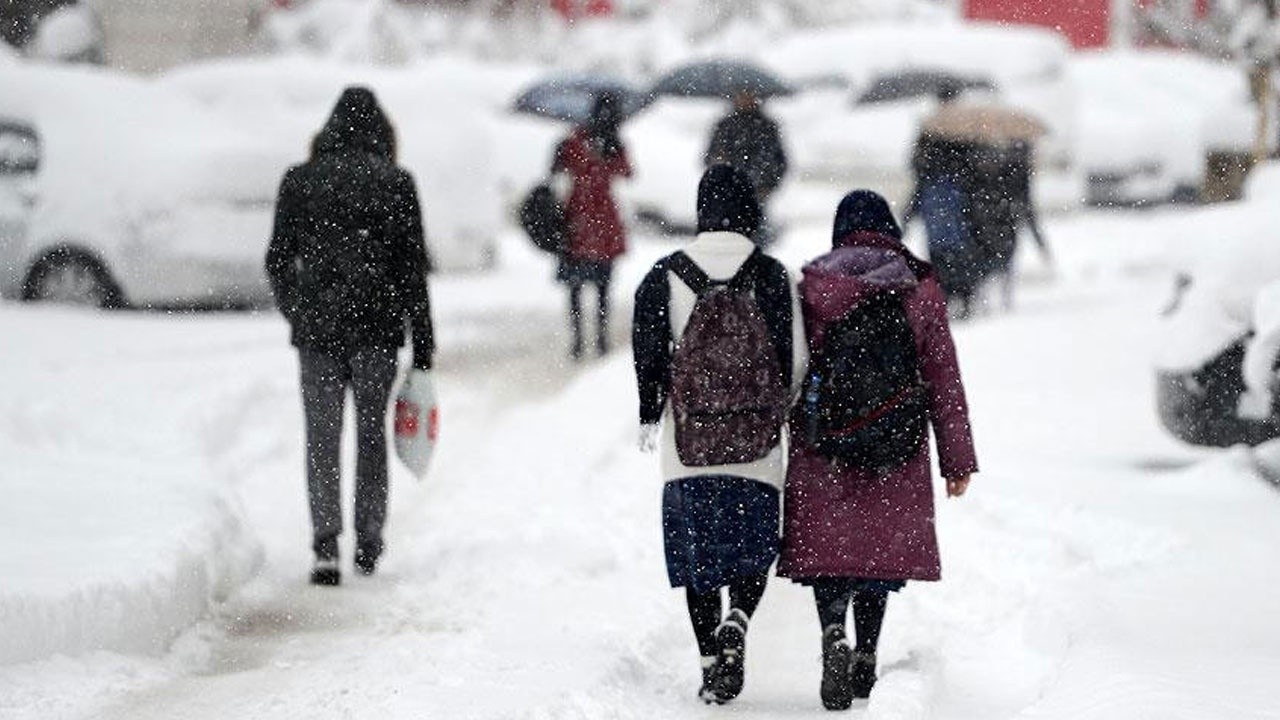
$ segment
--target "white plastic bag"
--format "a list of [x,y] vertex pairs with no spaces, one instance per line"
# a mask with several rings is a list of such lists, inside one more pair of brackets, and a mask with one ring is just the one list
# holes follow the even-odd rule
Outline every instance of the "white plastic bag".
[[425,477],[437,442],[439,429],[439,412],[432,375],[429,371],[410,369],[397,394],[395,405],[394,440],[396,454],[404,465],[420,480]]

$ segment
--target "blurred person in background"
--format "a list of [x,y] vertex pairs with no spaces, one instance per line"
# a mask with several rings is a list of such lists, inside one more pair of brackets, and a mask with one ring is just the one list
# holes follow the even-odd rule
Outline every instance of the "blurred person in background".
[[980,145],[974,147],[971,215],[973,224],[974,244],[983,257],[981,274],[998,282],[1004,307],[1010,311],[1014,304],[1014,266],[1020,230],[1026,226],[1046,263],[1052,265],[1053,257],[1037,217],[1032,194],[1032,147],[1027,141]]
[[355,568],[363,575],[373,574],[382,551],[388,489],[386,421],[390,392],[397,372],[397,353],[411,328],[414,367],[425,370],[433,365],[434,343],[427,279],[430,264],[425,245],[422,215],[413,177],[395,164],[394,128],[370,90],[353,86],[343,92],[326,124],[313,141],[310,160],[287,171],[280,187],[266,265],[277,305],[290,324],[292,344],[298,348],[306,428],[308,493],[314,533],[312,583],[320,585],[340,584],[338,539],[343,529],[340,469],[340,444],[347,390],[353,393],[356,411],[357,453],[354,524],[356,533]]
[[929,258],[936,272],[936,278],[951,305],[953,317],[965,320],[974,314],[976,296],[984,275],[984,259],[976,244],[975,231],[972,216],[973,201],[972,144],[923,133],[916,142],[912,163],[916,178],[915,187],[904,214],[902,225],[904,229],[917,217],[923,222],[926,236]]
[[735,167],[745,174],[754,186],[756,199],[762,211],[762,221],[754,239],[764,248],[773,241],[775,232],[768,220],[768,202],[787,173],[788,160],[777,123],[764,113],[760,100],[754,92],[742,91],[734,96],[732,111],[716,123],[704,157],[704,166],[709,167],[718,163],[725,163]]
[[609,346],[609,291],[614,261],[626,251],[626,229],[612,191],[613,178],[631,176],[632,168],[619,133],[622,116],[621,98],[614,93],[604,92],[597,97],[588,121],[574,130],[557,148],[552,165],[552,174],[563,173],[569,177],[571,185],[564,211],[568,232],[557,270],[557,280],[568,286],[571,338],[570,357],[579,361],[586,352],[583,325],[582,288],[589,283],[595,287],[597,303],[595,348],[599,355],[607,354]]

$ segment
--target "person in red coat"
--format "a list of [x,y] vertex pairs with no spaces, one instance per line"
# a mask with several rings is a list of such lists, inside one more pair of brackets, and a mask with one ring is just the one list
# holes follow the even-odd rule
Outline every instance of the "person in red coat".
[[581,290],[586,283],[595,284],[598,304],[596,346],[600,355],[608,352],[609,286],[614,260],[626,251],[626,230],[612,193],[613,178],[631,176],[632,169],[618,131],[622,117],[620,97],[606,91],[597,98],[588,122],[577,128],[556,150],[552,173],[566,173],[573,180],[566,207],[568,235],[557,273],[557,279],[568,286],[570,297],[570,321],[572,333],[571,357],[576,360],[582,358],[584,346],[582,323]]
[[[907,580],[935,581],[941,578],[928,441],[921,444],[916,454],[901,465],[882,471],[869,471],[825,456],[807,444],[800,412],[792,417],[789,465],[784,490],[783,544],[778,574],[813,588],[823,635],[823,703],[833,709],[848,707],[854,697],[868,697],[875,682],[876,650],[889,592],[899,590]],[[855,191],[842,200],[834,223],[834,250],[804,266],[800,290],[805,329],[811,355],[820,352],[826,329],[871,295],[888,289],[900,294],[915,343],[920,375],[926,389],[927,418],[933,429],[949,497],[963,495],[977,466],[963,386],[947,317],[946,299],[932,266],[911,254],[901,243],[901,231],[883,197],[869,191]],[[851,648],[845,628],[846,615],[852,602],[857,644]]]

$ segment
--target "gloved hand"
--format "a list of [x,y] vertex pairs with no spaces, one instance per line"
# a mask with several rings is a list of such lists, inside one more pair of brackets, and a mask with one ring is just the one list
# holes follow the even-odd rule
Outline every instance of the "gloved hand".
[[1271,415],[1272,405],[1272,397],[1270,393],[1259,393],[1247,390],[1239,398],[1236,415],[1242,419],[1260,421],[1265,420]]
[[639,429],[638,446],[641,452],[646,454],[654,452],[657,448],[659,432],[659,425],[654,422],[649,424],[642,424]]

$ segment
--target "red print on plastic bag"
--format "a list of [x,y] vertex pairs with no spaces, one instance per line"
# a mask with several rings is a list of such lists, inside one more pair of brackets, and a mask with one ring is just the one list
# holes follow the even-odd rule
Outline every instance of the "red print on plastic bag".
[[[418,405],[403,399],[398,399],[395,408],[395,434],[399,436],[408,437],[416,436],[419,432],[421,411]],[[429,437],[434,439],[436,435],[437,423],[436,411],[433,407],[429,423]]]

